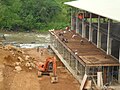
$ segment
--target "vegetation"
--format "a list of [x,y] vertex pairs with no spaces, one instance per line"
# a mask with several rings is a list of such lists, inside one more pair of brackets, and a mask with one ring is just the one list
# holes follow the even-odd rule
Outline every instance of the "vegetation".
[[69,9],[65,4],[64,6],[64,2],[69,1],[71,0],[0,0],[0,29],[7,30],[12,30],[16,31],[23,30],[46,30],[54,28],[57,29],[64,28],[69,22],[68,23],[70,17],[67,12]]

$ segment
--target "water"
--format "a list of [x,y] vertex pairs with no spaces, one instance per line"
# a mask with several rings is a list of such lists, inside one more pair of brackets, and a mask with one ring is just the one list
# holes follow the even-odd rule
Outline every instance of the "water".
[[50,41],[50,37],[49,33],[26,33],[21,32],[17,33],[6,33],[8,34],[4,33],[5,39],[3,42],[4,45],[9,44],[15,45],[15,46],[23,48],[30,48],[39,47],[37,46],[42,47],[47,47],[49,45]]

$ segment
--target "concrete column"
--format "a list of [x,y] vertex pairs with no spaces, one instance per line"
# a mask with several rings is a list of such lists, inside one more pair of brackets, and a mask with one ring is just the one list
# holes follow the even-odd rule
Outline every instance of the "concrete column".
[[119,64],[120,62],[120,45],[119,47]]
[[78,14],[77,12],[76,19],[76,33],[79,33],[79,20],[78,22],[79,18],[78,20]]
[[111,53],[111,43],[112,45],[111,41],[112,41],[110,38],[110,20],[108,20],[108,28],[107,41],[107,55],[110,55]]
[[85,28],[84,19],[84,13],[83,13],[82,26],[82,38],[85,38],[86,36]]
[[98,16],[98,24],[97,37],[97,48],[100,48],[101,46],[101,39],[100,26],[100,16]]
[[77,74],[78,66],[78,62],[76,58],[75,63],[76,61],[76,76]]
[[73,30],[73,12],[71,7],[71,30]]
[[87,74],[87,67],[85,67],[85,71],[84,69],[86,76]]
[[89,41],[92,41],[92,13],[90,13],[90,17],[89,26]]
[[[119,67],[119,72],[118,77],[118,81],[120,84],[120,65]],[[120,45],[119,47],[119,65],[120,63]]]

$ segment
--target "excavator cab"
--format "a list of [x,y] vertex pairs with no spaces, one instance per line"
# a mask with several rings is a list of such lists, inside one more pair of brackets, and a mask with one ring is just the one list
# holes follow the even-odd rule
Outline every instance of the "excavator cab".
[[53,71],[53,62],[49,62],[48,67],[48,71],[51,72]]

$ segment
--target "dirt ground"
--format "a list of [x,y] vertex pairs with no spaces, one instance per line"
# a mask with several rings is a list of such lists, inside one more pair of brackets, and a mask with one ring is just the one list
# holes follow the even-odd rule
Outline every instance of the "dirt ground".
[[[7,64],[5,64],[5,57],[9,56],[8,55],[12,56],[11,52],[8,50],[2,49],[0,46],[0,65],[4,65],[3,74],[3,79],[4,77],[3,81],[0,81],[0,90],[79,90],[79,84],[77,80],[76,82],[76,80],[69,72],[61,63],[61,62],[57,60],[57,69],[58,83],[52,84],[50,81],[50,76],[43,76],[40,78],[38,78],[37,74],[37,70],[33,68],[34,69],[26,69],[24,66],[23,69],[19,72],[15,72],[14,70],[14,66]],[[23,49],[25,55],[28,55],[32,57],[35,61],[39,61],[44,62],[47,57],[51,56],[55,55],[50,53],[51,51],[46,49],[42,49],[43,51],[43,55],[40,54],[40,52],[41,48],[38,53],[35,47],[34,49]],[[10,60],[9,62],[11,63]]]

